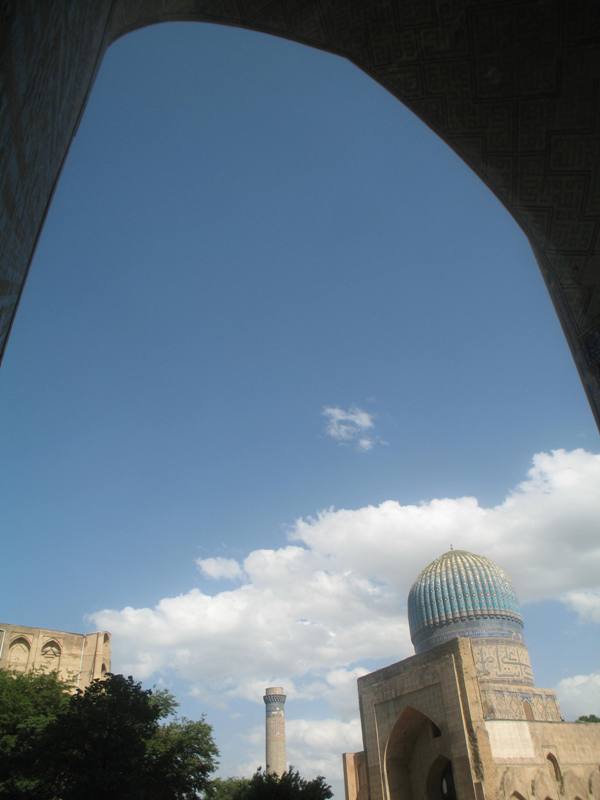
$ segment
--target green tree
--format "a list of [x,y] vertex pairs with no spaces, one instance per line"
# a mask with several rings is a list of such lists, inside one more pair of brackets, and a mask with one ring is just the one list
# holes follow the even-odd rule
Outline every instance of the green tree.
[[311,780],[303,779],[295,768],[292,767],[282,775],[270,774],[259,769],[252,777],[247,786],[236,800],[329,800],[333,795],[331,788],[325,781],[323,775]]
[[[0,797],[15,800],[94,800],[109,797],[113,800],[196,800],[198,793],[207,793],[218,754],[210,726],[204,719],[195,722],[173,717],[177,704],[172,695],[162,690],[145,690],[130,677],[108,674],[105,680],[92,682],[85,691],[69,695],[56,676],[16,676],[0,672]],[[9,702],[5,705],[2,691]]]
[[584,715],[579,717],[576,721],[578,723],[600,723],[600,718],[594,714],[590,715]]
[[207,793],[210,783],[210,775],[216,769],[218,751],[213,739],[211,727],[203,718],[199,721],[193,721],[182,718],[159,727],[149,743],[146,756],[145,785],[144,797],[154,800],[195,800],[200,793]]
[[218,778],[212,780],[208,794],[208,800],[241,800],[250,783],[250,779],[232,777],[224,779]]
[[84,692],[79,692],[72,696],[68,706],[46,728],[43,740],[43,772],[50,794],[65,800],[80,798],[140,798],[140,778],[145,774],[147,742],[156,734],[161,707],[151,700],[152,690],[144,690],[131,677],[127,678],[121,675],[108,675],[104,681],[94,680]]
[[43,783],[38,776],[43,737],[47,727],[69,704],[68,686],[57,679],[55,673],[46,674],[38,673],[19,674],[0,671],[0,797],[18,800],[40,796]]

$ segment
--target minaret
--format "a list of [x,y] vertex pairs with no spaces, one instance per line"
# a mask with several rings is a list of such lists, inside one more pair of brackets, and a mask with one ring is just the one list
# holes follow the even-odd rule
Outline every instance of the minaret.
[[282,775],[286,770],[285,718],[284,707],[286,696],[282,687],[267,687],[263,698],[266,706],[266,773]]

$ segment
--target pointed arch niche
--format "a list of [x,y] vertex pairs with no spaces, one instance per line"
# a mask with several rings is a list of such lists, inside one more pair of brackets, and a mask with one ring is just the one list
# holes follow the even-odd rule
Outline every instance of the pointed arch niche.
[[41,665],[45,672],[58,671],[62,654],[62,649],[59,643],[55,639],[50,639],[44,643],[41,649]]
[[563,781],[562,774],[558,761],[556,757],[553,753],[548,753],[546,757],[547,761],[550,765],[551,773],[554,779],[559,786],[562,786]]
[[425,797],[429,800],[455,800],[451,761],[441,752],[443,745],[443,734],[437,735],[441,730],[434,720],[415,708],[407,707],[400,715],[389,737],[385,752],[385,774],[388,800],[408,800]]
[[31,647],[29,641],[24,637],[16,637],[11,643],[9,647],[8,662],[8,669],[17,672],[24,673],[27,669],[29,663]]

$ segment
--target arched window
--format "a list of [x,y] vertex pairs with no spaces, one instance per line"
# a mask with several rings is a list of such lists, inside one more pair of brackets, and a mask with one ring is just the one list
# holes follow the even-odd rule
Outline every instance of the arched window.
[[12,641],[9,650],[8,665],[8,669],[17,672],[25,672],[28,665],[30,653],[30,643],[23,637],[19,637]]
[[511,796],[511,800],[525,800],[525,797],[520,793],[518,791],[514,791]]
[[440,786],[440,793],[442,800],[456,800],[456,796],[451,763],[448,762],[441,777]]
[[101,676],[104,677],[107,671],[107,668],[105,663],[103,663],[101,667]]
[[434,761],[430,768],[426,785],[426,796],[427,800],[456,800],[456,794],[451,762],[445,756],[439,755]]
[[532,707],[529,701],[526,700],[522,703],[525,719],[529,721],[534,721],[534,716]]

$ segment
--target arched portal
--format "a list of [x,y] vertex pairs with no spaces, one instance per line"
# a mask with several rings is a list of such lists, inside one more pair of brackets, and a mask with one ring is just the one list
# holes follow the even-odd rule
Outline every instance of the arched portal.
[[455,800],[454,785],[450,760],[445,756],[440,754],[443,740],[439,727],[425,714],[413,707],[408,707],[400,714],[387,743],[385,753],[386,784],[388,800],[407,800],[424,796],[429,800]]
[[298,41],[348,58],[408,106],[463,158],[505,205],[529,238],[577,365],[596,418],[600,421],[600,202],[599,116],[595,114],[600,53],[588,31],[588,4],[567,2],[528,4],[497,0],[484,4],[471,0],[459,4],[353,0],[226,3],[222,0],[97,0],[93,3],[74,3],[64,0],[41,4],[27,0],[9,0],[2,4],[0,66],[7,80],[6,110],[0,117],[0,353],[4,350],[25,278],[52,194],[103,54],[115,39],[137,28],[163,21],[205,21],[249,28]]

